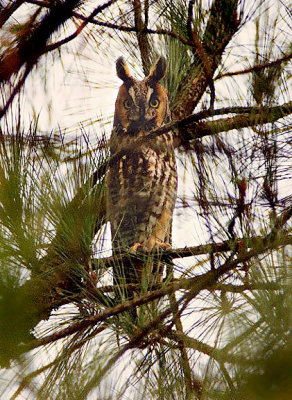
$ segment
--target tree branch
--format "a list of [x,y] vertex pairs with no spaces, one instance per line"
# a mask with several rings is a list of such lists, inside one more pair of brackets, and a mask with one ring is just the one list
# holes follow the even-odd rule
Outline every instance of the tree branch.
[[[292,113],[292,101],[279,106],[271,107],[231,107],[214,110],[203,111],[196,114],[192,114],[178,121],[171,122],[159,128],[154,129],[144,137],[140,138],[135,141],[136,147],[147,141],[155,139],[159,136],[171,130],[176,130],[180,133],[174,139],[174,144],[176,148],[185,142],[208,136],[235,129],[239,129],[266,123],[272,123]],[[212,121],[205,121],[197,122],[208,116],[225,114],[227,113],[237,113],[241,114],[230,118],[219,119]],[[120,157],[133,149],[132,145],[115,155],[110,159],[109,163],[115,163]]]
[[[186,347],[194,349],[204,354],[205,354],[219,362],[226,362],[234,364],[234,363],[246,365],[252,365],[257,360],[249,360],[244,357],[238,356],[235,354],[229,354],[228,352],[221,349],[217,349],[209,345],[187,335],[182,332],[173,330],[169,331],[165,330],[165,336],[174,341],[179,343],[183,343]],[[164,331],[161,332],[164,333]]]
[[31,67],[36,64],[48,40],[54,32],[70,18],[72,17],[72,12],[79,4],[81,0],[73,0],[69,1],[67,0],[63,2],[55,2],[48,12],[43,18],[40,24],[34,21],[19,39],[17,46],[12,48],[3,55],[0,64],[0,82],[9,80],[13,73],[17,73],[24,64],[28,63]]
[[[185,39],[184,37],[179,34],[175,32],[160,28],[156,29],[151,29],[147,28],[146,19],[145,20],[144,25],[141,30],[138,30],[137,27],[133,27],[107,22],[101,21],[93,18],[89,18],[77,12],[73,12],[72,15],[76,18],[86,21],[95,25],[104,27],[124,32],[138,33],[156,35],[166,35],[174,38],[180,41],[184,44],[190,46],[194,46],[193,41]],[[36,4],[37,5],[48,8],[51,8],[51,4],[48,2],[36,0],[29,0],[28,3]]]
[[216,80],[227,77],[245,74],[247,73],[260,71],[267,68],[272,67],[276,65],[279,65],[284,62],[288,61],[292,58],[292,54],[288,54],[288,55],[273,61],[261,64],[255,65],[253,66],[240,71],[233,71],[225,73],[219,74],[213,79]]
[[[84,17],[82,22],[76,30],[76,31],[67,37],[57,42],[52,44],[45,47],[41,53],[41,55],[54,50],[71,41],[77,37],[83,30],[87,25],[87,24],[93,20],[94,16],[95,16],[101,12],[106,8],[107,8],[117,1],[118,0],[109,0],[108,2],[102,5],[95,8],[88,17]],[[74,15],[74,13],[71,14]]]
[[210,16],[204,33],[202,46],[208,55],[208,63],[211,72],[208,77],[199,56],[195,57],[194,61],[185,77],[181,83],[174,102],[172,113],[173,119],[180,120],[188,115],[192,113],[205,91],[215,71],[220,64],[224,50],[231,39],[238,29],[238,22],[235,14],[238,3],[238,0],[214,0],[210,10]]
[[144,23],[142,17],[142,8],[140,0],[133,0],[134,12],[135,26],[137,33],[137,38],[141,56],[143,69],[145,76],[148,76],[150,69],[151,64],[150,55],[150,48],[147,36],[144,31],[146,27],[145,28]]
[[[211,136],[216,135],[223,132],[227,132],[231,130],[238,130],[243,128],[252,127],[268,123],[272,123],[290,114],[291,114],[292,107],[291,109],[292,102],[287,104],[287,108],[283,107],[283,114],[281,111],[281,106],[277,106],[272,109],[276,112],[275,113],[267,114],[262,113],[252,114],[247,114],[239,115],[229,118],[212,121],[207,121],[191,124],[185,129],[180,130],[180,134],[182,134],[182,141],[190,141],[207,136]],[[181,144],[181,140],[179,140],[177,145]]]

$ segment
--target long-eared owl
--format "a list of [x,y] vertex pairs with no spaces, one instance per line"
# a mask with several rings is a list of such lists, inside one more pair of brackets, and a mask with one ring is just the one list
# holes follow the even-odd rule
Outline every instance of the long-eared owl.
[[[176,198],[177,184],[177,178],[175,158],[173,144],[173,132],[169,131],[152,139],[143,139],[153,129],[162,126],[170,121],[170,114],[167,90],[158,82],[166,75],[166,62],[164,57],[160,57],[152,68],[149,75],[140,81],[133,78],[122,56],[116,63],[117,75],[123,82],[116,99],[114,121],[110,142],[111,160],[107,179],[108,199],[108,215],[111,227],[113,253],[143,251],[147,253],[154,249],[165,248],[169,247],[169,241],[170,227]],[[126,271],[114,267],[114,283],[118,284],[122,281],[128,283],[140,281],[142,274],[142,263],[128,264]],[[125,280],[121,279],[122,274]]]

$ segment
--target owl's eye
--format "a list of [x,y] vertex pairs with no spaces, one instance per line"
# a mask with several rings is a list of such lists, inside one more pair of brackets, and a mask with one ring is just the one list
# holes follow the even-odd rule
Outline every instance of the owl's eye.
[[127,99],[123,102],[123,104],[125,108],[126,109],[130,109],[132,105],[132,104],[131,100]]
[[160,103],[158,99],[157,98],[153,98],[151,99],[150,100],[149,105],[153,108],[158,108],[158,107]]

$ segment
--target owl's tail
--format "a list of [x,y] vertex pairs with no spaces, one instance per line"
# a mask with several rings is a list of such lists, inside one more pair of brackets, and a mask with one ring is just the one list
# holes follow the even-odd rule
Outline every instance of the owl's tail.
[[[161,282],[163,273],[164,264],[160,261],[154,259],[153,255],[140,253],[142,254],[128,254],[122,259],[115,263],[113,271],[113,280],[115,287],[115,294],[116,302],[119,303],[137,298],[151,290],[154,284]],[[141,313],[144,308],[133,306],[129,313],[134,324],[137,324],[138,318],[138,314],[142,317]]]

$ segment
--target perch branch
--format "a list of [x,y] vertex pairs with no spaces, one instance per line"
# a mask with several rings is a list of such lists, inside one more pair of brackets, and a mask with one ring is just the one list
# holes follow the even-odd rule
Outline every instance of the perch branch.
[[[279,106],[271,107],[233,107],[214,110],[203,111],[199,113],[190,115],[178,121],[175,121],[153,130],[143,138],[139,138],[135,141],[135,145],[138,146],[143,143],[150,140],[156,139],[156,137],[165,133],[171,130],[176,130],[180,133],[175,138],[175,147],[179,146],[186,141],[189,141],[207,136],[213,135],[235,129],[239,129],[256,125],[274,122],[292,113],[292,101]],[[199,121],[204,117],[212,115],[219,115],[223,113],[236,113],[234,112],[241,114],[228,118],[220,119],[212,121]],[[132,151],[133,145],[131,145],[115,155],[110,159],[109,164],[114,163],[122,156]]]

